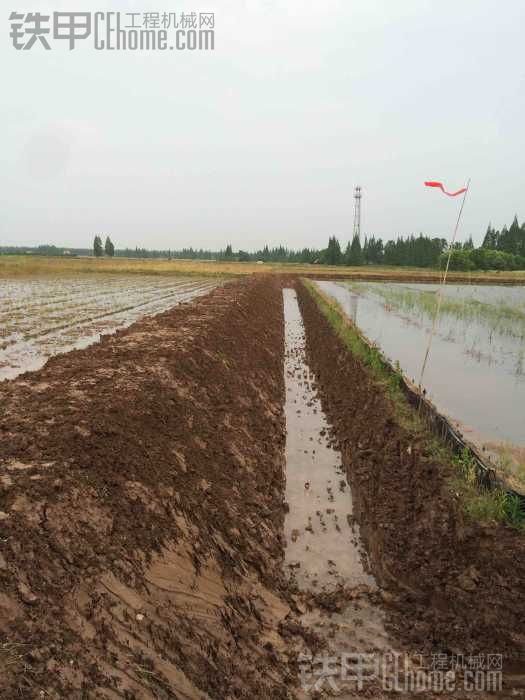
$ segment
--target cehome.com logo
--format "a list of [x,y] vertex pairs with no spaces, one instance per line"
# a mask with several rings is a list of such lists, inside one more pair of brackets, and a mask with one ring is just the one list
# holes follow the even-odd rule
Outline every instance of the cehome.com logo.
[[215,13],[186,13],[148,12],[144,13],[96,12],[57,12],[47,15],[37,12],[20,13],[13,11],[9,17],[11,25],[10,35],[13,48],[26,51],[36,47],[41,50],[50,50],[59,42],[73,50],[84,41],[97,51],[213,51],[215,47]]

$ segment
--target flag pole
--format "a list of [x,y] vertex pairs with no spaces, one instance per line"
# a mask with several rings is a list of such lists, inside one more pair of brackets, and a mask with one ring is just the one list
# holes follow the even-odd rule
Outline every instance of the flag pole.
[[433,338],[436,332],[440,314],[443,294],[443,287],[445,286],[448,274],[453,248],[457,235],[465,202],[470,186],[470,179],[469,177],[464,193],[456,222],[452,238],[449,245],[449,249],[445,268],[438,291],[436,309],[434,314],[432,328],[425,354],[418,383],[419,399],[419,406],[421,405],[422,393],[421,388],[424,374],[427,364],[432,344]]

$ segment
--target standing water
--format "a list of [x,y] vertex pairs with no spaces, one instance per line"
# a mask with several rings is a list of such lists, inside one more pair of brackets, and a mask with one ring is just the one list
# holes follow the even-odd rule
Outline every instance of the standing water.
[[366,558],[360,546],[359,530],[352,516],[352,495],[343,471],[341,455],[330,439],[328,422],[314,387],[315,379],[307,364],[305,349],[305,331],[295,291],[286,288],[283,292],[285,330],[286,499],[290,508],[285,520],[286,551],[285,566],[311,607],[300,619],[304,627],[314,632],[324,645],[313,653],[308,649],[299,657],[302,698],[335,696],[343,700],[359,697],[389,698],[404,691],[404,684],[417,676],[419,697],[427,697],[426,691],[431,685],[436,668],[424,664],[422,654],[402,651],[385,629],[385,613],[377,601],[393,599],[378,589],[373,577],[366,572]]
[[355,697],[355,677],[350,670],[345,681],[340,666],[345,653],[360,659],[360,655],[375,654],[377,659],[392,650],[392,643],[384,627],[384,611],[372,600],[377,588],[374,578],[365,569],[366,556],[360,544],[359,529],[353,518],[351,491],[345,476],[340,451],[333,445],[329,435],[329,425],[314,386],[315,379],[306,362],[304,327],[295,291],[286,288],[283,292],[285,326],[286,448],[286,498],[289,508],[285,521],[286,550],[285,565],[290,577],[304,594],[312,594],[322,607],[322,599],[331,598],[330,612],[316,607],[302,616],[302,625],[313,630],[326,644],[324,655],[332,660],[331,679],[324,679],[315,664],[305,670],[305,678],[318,683],[317,690],[337,689],[339,698]]
[[[467,437],[485,450],[487,456],[492,456],[516,489],[525,490],[525,433],[523,429],[525,409],[525,287],[503,287],[448,284],[445,288],[440,317],[423,382],[428,395],[440,412],[448,416]],[[438,286],[391,283],[351,283],[343,284],[322,281],[317,283],[322,291],[333,297],[369,340],[377,344],[392,361],[398,362],[405,375],[417,382],[428,343],[437,302]]]
[[364,570],[359,549],[359,532],[352,518],[352,497],[343,470],[340,451],[332,446],[329,436],[329,427],[319,399],[316,395],[313,386],[314,378],[306,363],[305,352],[305,333],[295,291],[291,289],[284,289],[286,416],[287,435],[286,448],[286,497],[289,509],[285,527],[287,543],[286,560],[301,588],[332,589],[338,585],[373,584],[373,579]]

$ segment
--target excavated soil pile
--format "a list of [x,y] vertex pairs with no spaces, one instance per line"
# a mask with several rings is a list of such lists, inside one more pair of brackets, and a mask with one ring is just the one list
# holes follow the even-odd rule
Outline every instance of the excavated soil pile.
[[375,575],[384,588],[391,622],[412,650],[437,650],[450,653],[505,654],[506,670],[525,668],[523,653],[525,646],[525,539],[523,534],[504,526],[484,527],[466,519],[449,485],[452,465],[438,461],[429,446],[428,434],[411,432],[400,426],[388,396],[371,378],[369,370],[345,348],[307,290],[299,284],[298,293],[306,329],[308,362],[315,372],[324,407],[333,426],[352,488],[356,516],[366,543]]
[[141,322],[86,349],[53,358],[40,370],[0,384],[0,529],[0,697],[113,698],[285,698],[296,676],[286,640],[294,629],[280,572],[282,559],[284,414],[282,299],[280,281],[265,278],[228,284],[202,299]]

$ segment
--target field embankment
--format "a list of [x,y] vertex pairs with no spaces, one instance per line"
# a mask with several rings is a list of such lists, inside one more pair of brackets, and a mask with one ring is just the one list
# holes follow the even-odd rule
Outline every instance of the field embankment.
[[[29,277],[37,275],[68,276],[91,274],[183,275],[236,277],[254,274],[273,274],[298,275],[318,279],[335,280],[420,282],[438,283],[443,273],[437,269],[387,266],[360,266],[354,267],[293,263],[267,263],[261,264],[250,262],[199,260],[138,259],[130,258],[58,257],[0,255],[0,278],[19,277]],[[452,282],[470,284],[525,284],[525,271],[511,272],[487,271],[462,272],[450,271],[447,278]]]
[[318,294],[315,299],[304,285],[297,287],[306,330],[308,362],[316,374],[324,407],[338,441],[352,490],[355,512],[369,553],[373,571],[386,594],[391,623],[410,648],[455,653],[506,654],[506,671],[523,670],[525,607],[525,541],[523,534],[503,525],[482,525],[464,515],[459,497],[451,486],[455,468],[424,427],[417,427],[417,421],[403,421],[387,389],[336,332],[328,319],[327,308]]
[[0,544],[0,694],[2,698],[62,697],[141,698],[285,698],[297,679],[287,643],[290,614],[286,585],[282,579],[284,400],[282,299],[278,279],[246,279],[215,290],[209,296],[141,321],[91,347],[52,358],[43,369],[0,384],[0,510],[2,537]]

